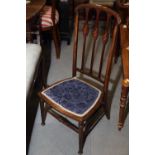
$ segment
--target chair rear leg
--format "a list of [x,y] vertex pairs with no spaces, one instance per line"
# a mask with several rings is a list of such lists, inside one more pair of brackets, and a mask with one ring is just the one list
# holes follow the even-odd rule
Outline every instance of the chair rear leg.
[[108,111],[107,110],[106,115],[107,119],[110,120],[110,112]]
[[60,45],[59,36],[58,35],[56,26],[55,25],[52,29],[52,33],[55,47],[56,52],[56,56],[59,60],[60,56]]
[[108,120],[110,119],[110,104],[109,106],[106,102],[105,109],[105,114]]
[[61,48],[61,39],[59,29],[57,25],[56,28],[56,32],[58,39],[58,43]]

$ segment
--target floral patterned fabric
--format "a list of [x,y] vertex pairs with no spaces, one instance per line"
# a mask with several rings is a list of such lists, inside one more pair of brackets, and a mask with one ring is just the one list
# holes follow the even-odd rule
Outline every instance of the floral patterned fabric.
[[99,90],[94,88],[90,85],[87,84],[80,80],[76,79],[69,79],[71,80],[63,81],[63,82],[49,88],[42,93],[47,97],[55,102],[66,109],[72,112],[80,115],[87,111],[93,104],[95,102],[96,102],[100,94],[100,92]]

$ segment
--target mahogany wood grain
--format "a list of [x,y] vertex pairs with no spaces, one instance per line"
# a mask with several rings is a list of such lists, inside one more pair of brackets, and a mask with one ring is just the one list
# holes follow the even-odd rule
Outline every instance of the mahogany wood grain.
[[127,26],[128,25],[125,25],[121,24],[120,27],[121,40],[121,44],[122,54],[121,52],[122,56],[122,60],[123,72],[123,78],[125,79],[129,79],[129,30]]
[[127,20],[127,19],[129,16],[129,1],[128,0],[122,1],[124,0],[116,0],[114,4],[114,8],[119,14],[121,18],[123,24],[125,24]]
[[108,38],[109,34],[108,30],[109,28],[109,23],[110,25],[109,21],[110,23],[110,17],[108,14],[107,18],[105,32],[104,32],[102,40],[103,42],[102,52],[100,60],[100,64],[98,78],[101,78],[101,74],[103,65],[102,65],[104,54],[105,49],[107,41],[108,41],[109,37]]
[[88,21],[89,10],[87,8],[86,13],[86,17],[85,24],[83,26],[83,34],[84,38],[83,47],[82,60],[81,68],[83,71],[84,67],[84,58],[85,54],[86,40],[89,30]]
[[120,130],[122,129],[124,125],[126,109],[127,105],[128,98],[129,86],[129,30],[127,26],[122,24],[121,26],[120,24],[120,32],[121,40],[121,44],[122,54],[121,52],[122,58],[123,75],[122,85],[122,89],[120,101],[120,107],[119,116],[118,129]]
[[26,5],[26,21],[30,20],[31,19],[37,15],[41,10],[45,4],[46,2],[46,0],[31,0],[31,2],[30,3]]
[[35,32],[34,33],[34,28],[35,30],[36,31],[38,28],[39,30],[39,26],[35,26],[39,24],[35,23],[37,22],[36,18],[39,19],[38,17],[41,10],[44,6],[46,2],[46,0],[31,0],[31,2],[27,4],[26,5],[26,38],[27,42],[33,42],[33,37],[31,36],[37,32]]
[[[114,4],[114,10],[120,15],[121,19],[122,22],[120,23],[124,24],[128,23],[129,15],[129,0],[116,0]],[[115,53],[115,61],[116,63],[119,56],[120,56],[120,52],[121,48],[120,45],[121,47],[120,38],[120,33],[119,31],[118,36],[117,49]]]
[[122,54],[122,63],[123,65],[122,64],[123,68],[123,78],[128,80],[129,78],[129,51],[128,47],[126,48],[124,48]]

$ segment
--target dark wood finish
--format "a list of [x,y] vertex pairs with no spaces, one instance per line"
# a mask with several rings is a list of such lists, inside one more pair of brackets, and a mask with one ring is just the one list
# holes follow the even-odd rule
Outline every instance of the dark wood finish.
[[[104,1],[98,0],[100,1],[96,0],[90,0],[90,3],[100,5],[105,6],[112,9],[116,10],[114,6],[115,6],[115,2],[113,1],[107,1],[109,0]],[[119,45],[119,36],[117,33],[118,40],[117,38],[116,47],[118,48],[115,48],[114,62],[116,63],[119,55],[119,49],[120,51],[119,47],[118,43]],[[111,37],[112,35],[112,34],[114,26],[113,22],[115,22],[111,20],[111,24],[109,23],[108,22],[108,27],[110,24],[111,30]],[[104,42],[104,38],[103,36],[103,40]],[[106,43],[106,38],[105,40]],[[101,58],[102,60],[102,55]],[[106,37],[106,33],[105,36]]]
[[30,20],[38,14],[41,10],[45,4],[46,2],[46,0],[31,0],[31,2],[30,3],[26,5],[26,21]]
[[[116,0],[114,4],[114,9],[118,14],[119,12],[119,14],[121,18],[121,23],[124,24],[128,23],[129,15],[129,1],[127,0]],[[117,62],[117,60],[120,54],[120,49],[121,49],[120,45],[121,47],[120,38],[120,32],[118,33],[117,48],[115,54],[115,62]]]
[[[121,20],[117,13],[106,7],[96,5],[92,4],[82,4],[84,5],[79,5],[76,9],[75,22],[75,26],[73,54],[73,69],[72,67],[73,77],[77,76],[77,72],[81,72],[81,74],[85,74],[91,78],[96,80],[96,82],[100,82],[101,88],[101,95],[98,101],[94,107],[87,113],[85,115],[79,116],[64,109],[52,102],[50,100],[40,93],[39,94],[40,97],[50,108],[47,110],[41,106],[43,112],[44,109],[45,116],[48,111],[51,114],[61,122],[75,131],[79,134],[79,153],[83,153],[83,148],[86,138],[90,132],[95,126],[100,119],[106,114],[107,118],[111,117],[109,111],[108,107],[109,107],[107,100],[108,93],[108,89],[113,60],[115,44],[116,42],[116,37],[119,25]],[[93,68],[95,60],[94,57],[96,42],[99,36],[99,31],[101,27],[99,27],[99,22],[102,20],[99,20],[99,16],[102,15],[101,13],[105,14],[107,18],[106,22],[106,26],[104,30],[102,35],[103,37],[103,46],[101,54],[102,55],[102,59],[98,67],[99,69],[99,70],[96,76],[94,73]],[[109,46],[108,53],[105,75],[105,80],[101,79],[103,72],[102,74],[100,70],[102,64],[103,66],[103,59],[105,47],[105,43],[106,44],[110,34],[109,32],[110,30],[108,25],[109,25],[111,19],[115,20],[114,30],[113,28],[112,38]],[[85,61],[86,53],[85,55],[86,47],[86,43],[88,35],[88,33],[92,33],[93,42],[94,41],[92,50],[90,50],[92,56],[90,65],[88,69],[85,68]],[[79,22],[79,14],[82,9],[85,13],[86,11],[86,16],[83,27],[82,31],[84,40],[83,47],[79,47],[78,44]],[[77,58],[78,60],[77,53],[77,49],[81,49],[83,51],[82,54],[81,68],[77,68]],[[63,114],[64,115],[78,122],[79,123],[77,126],[73,125],[70,121],[65,118],[63,118]],[[96,12],[96,17],[95,21],[93,16],[93,18],[89,18],[89,13],[90,13],[92,9]],[[92,29],[87,22],[92,21],[94,22],[93,31]],[[90,80],[92,85],[93,79],[92,81]],[[88,81],[85,82],[89,83]]]
[[[40,17],[38,17],[41,10],[44,6],[46,2],[46,0],[31,0],[31,2],[27,4],[26,5],[26,36],[27,42],[33,42],[33,34],[36,34],[36,30],[40,29],[39,28],[39,25],[37,28],[36,24],[37,25],[39,24],[37,23],[39,18]],[[34,26],[35,25],[35,28]]]
[[44,101],[40,100],[40,104],[41,114],[42,118],[41,116],[42,120],[42,125],[45,125],[45,113],[43,109],[44,109]]
[[63,40],[67,41],[68,46],[70,44],[73,31],[74,19],[74,0],[59,0],[58,3],[58,10],[60,14],[59,15],[60,20],[59,21],[59,27],[61,40]]
[[83,71],[84,68],[84,61],[85,51],[86,45],[85,47],[86,43],[86,39],[89,31],[88,24],[88,12],[89,14],[88,10],[89,11],[87,8],[86,13],[86,17],[85,24],[83,26],[83,32],[84,38],[83,47],[82,58],[82,62],[81,67]]
[[84,129],[84,122],[82,121],[83,122],[79,122],[79,149],[78,153],[81,154],[83,153],[83,148],[84,142],[83,144],[84,138],[84,132],[85,134]]
[[75,8],[79,5],[87,3],[89,3],[89,0],[74,0],[74,4]]
[[[74,11],[78,5],[85,4],[89,3],[89,0],[74,0]],[[79,18],[82,20],[84,20],[84,17],[85,15],[83,11],[81,11],[80,15],[79,13]]]
[[120,28],[121,41],[122,57],[123,74],[122,87],[122,89],[120,101],[120,109],[119,116],[118,129],[120,130],[122,129],[124,125],[126,109],[128,100],[129,84],[129,30],[127,26],[128,25],[121,25]]
[[127,0],[116,0],[115,4],[114,2],[114,6],[115,12],[116,10],[119,14],[121,18],[122,22],[122,24],[125,24],[126,23],[129,16],[129,1]]

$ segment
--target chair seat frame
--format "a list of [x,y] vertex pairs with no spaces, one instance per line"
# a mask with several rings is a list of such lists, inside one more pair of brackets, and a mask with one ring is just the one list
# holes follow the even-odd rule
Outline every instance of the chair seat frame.
[[[48,113],[50,114],[59,121],[74,131],[79,134],[79,150],[78,154],[83,153],[83,147],[86,139],[89,134],[96,125],[105,114],[105,105],[103,104],[101,104],[103,100],[103,95],[102,93],[99,99],[94,108],[87,113],[87,114],[82,117],[78,117],[77,115],[74,115],[65,111],[59,107],[54,103],[53,103],[41,94],[42,91],[38,94],[41,99],[40,102],[41,111],[42,121],[42,125],[45,125],[45,122],[47,114]],[[66,116],[78,122],[78,126],[74,124],[65,117],[63,116]],[[60,81],[53,84],[54,85],[57,83],[62,82]],[[53,85],[49,86],[50,87]]]

